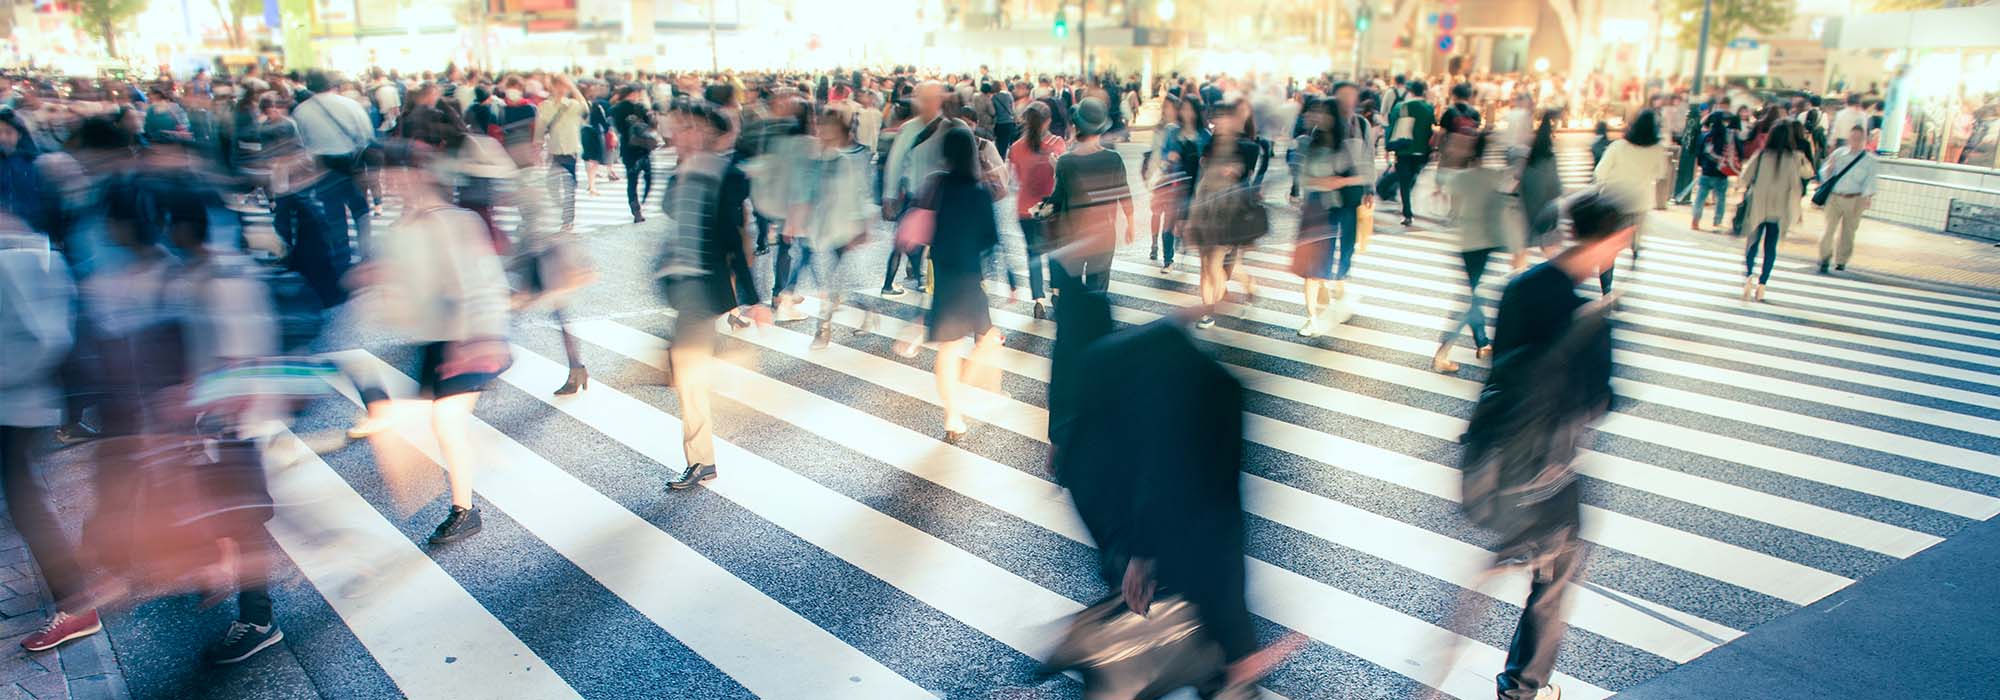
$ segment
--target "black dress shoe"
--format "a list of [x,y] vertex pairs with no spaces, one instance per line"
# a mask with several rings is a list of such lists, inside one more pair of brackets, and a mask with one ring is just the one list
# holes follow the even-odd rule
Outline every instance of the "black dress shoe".
[[478,533],[483,528],[480,513],[477,508],[467,509],[453,505],[444,522],[439,524],[427,541],[433,545],[441,545],[459,541]]
[[965,438],[966,431],[958,431],[946,430],[943,437],[943,441],[948,444],[957,445]]
[[1824,275],[1829,273],[1829,263],[1826,261],[1822,261],[1818,264],[1817,271],[1818,274]]
[[1033,318],[1037,320],[1045,320],[1047,317],[1047,312],[1046,305],[1040,300],[1034,302],[1033,311]]
[[716,465],[708,465],[697,464],[686,467],[679,477],[669,482],[668,487],[673,490],[685,490],[698,486],[703,482],[717,478],[719,474]]

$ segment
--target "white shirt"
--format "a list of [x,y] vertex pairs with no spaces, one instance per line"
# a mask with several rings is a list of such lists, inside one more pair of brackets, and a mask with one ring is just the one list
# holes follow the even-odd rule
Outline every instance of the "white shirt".
[[368,145],[373,126],[365,110],[353,99],[331,92],[317,94],[294,109],[293,118],[298,125],[302,143],[309,154],[317,156],[350,155]]
[[1851,129],[1857,126],[1865,127],[1867,123],[1867,111],[1858,108],[1848,107],[1837,112],[1832,124],[1831,138],[1837,142],[1843,141],[1848,138]]
[[1875,195],[1878,158],[1868,157],[1867,151],[1858,147],[1843,146],[1833,151],[1822,166],[1820,173],[1823,182],[1842,172],[1857,157],[1863,158],[1835,182],[1832,193],[1836,195],[1852,195],[1871,196]]

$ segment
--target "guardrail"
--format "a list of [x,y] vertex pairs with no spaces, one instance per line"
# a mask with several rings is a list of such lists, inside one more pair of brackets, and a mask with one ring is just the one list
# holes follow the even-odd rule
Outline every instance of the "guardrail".
[[[2000,235],[1993,226],[1984,224],[1987,211],[2000,211],[2000,190],[1974,187],[1888,175],[1880,175],[1877,192],[1867,217],[1937,231],[1990,239]],[[1958,205],[1959,216],[1954,216],[1954,204]]]

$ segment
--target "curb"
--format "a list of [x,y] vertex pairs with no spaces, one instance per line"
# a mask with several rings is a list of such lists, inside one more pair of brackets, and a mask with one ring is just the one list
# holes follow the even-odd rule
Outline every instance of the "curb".
[[67,682],[71,700],[130,700],[130,692],[117,661],[107,630],[59,648],[62,669]]

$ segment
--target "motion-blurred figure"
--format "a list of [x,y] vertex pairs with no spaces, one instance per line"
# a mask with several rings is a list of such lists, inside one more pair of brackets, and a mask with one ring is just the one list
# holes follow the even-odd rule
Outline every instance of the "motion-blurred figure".
[[1575,289],[1609,267],[1630,243],[1636,224],[1629,207],[1615,194],[1592,189],[1569,200],[1566,213],[1571,223],[1573,244],[1555,257],[1516,276],[1503,293],[1496,321],[1493,367],[1463,439],[1464,507],[1473,521],[1502,535],[1494,567],[1526,566],[1533,572],[1530,592],[1498,680],[1499,700],[1559,699],[1561,691],[1549,683],[1566,625],[1561,618],[1564,599],[1585,555],[1580,536],[1580,490],[1571,463],[1593,421],[1610,410],[1611,338],[1607,315],[1615,305],[1615,294],[1588,303]]

